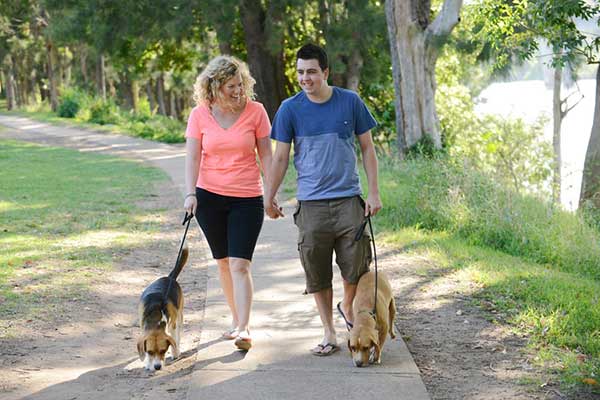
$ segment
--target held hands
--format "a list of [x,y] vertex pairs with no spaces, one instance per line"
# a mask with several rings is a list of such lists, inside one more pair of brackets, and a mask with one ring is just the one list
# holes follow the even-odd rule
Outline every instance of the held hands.
[[272,219],[276,219],[281,217],[285,217],[282,211],[282,207],[279,206],[276,199],[274,198],[270,201],[266,199],[266,196],[264,200],[264,205],[265,213]]
[[382,206],[382,205],[379,194],[373,194],[369,193],[365,205],[365,217],[369,216],[374,216],[381,210]]

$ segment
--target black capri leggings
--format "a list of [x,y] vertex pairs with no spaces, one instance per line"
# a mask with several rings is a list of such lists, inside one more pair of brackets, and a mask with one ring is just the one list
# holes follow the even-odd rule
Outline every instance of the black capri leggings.
[[219,259],[230,257],[242,258],[251,261],[255,247],[264,220],[264,209],[262,196],[246,198],[219,195],[200,188],[196,188],[197,207],[196,218],[207,240],[214,258]]

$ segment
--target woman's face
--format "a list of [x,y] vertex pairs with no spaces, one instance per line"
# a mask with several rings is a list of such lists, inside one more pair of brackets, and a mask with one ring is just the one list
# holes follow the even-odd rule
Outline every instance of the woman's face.
[[243,89],[243,82],[240,74],[238,72],[236,75],[224,83],[219,90],[220,92],[220,99],[224,104],[222,105],[228,106],[234,108],[238,108],[242,105],[244,100]]

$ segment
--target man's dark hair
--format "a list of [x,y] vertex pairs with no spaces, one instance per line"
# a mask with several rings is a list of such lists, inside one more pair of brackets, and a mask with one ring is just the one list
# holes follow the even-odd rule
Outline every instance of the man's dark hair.
[[298,51],[296,55],[296,60],[300,59],[307,60],[314,59],[318,60],[320,66],[323,71],[328,68],[328,58],[327,54],[323,48],[314,44],[310,43],[301,47]]

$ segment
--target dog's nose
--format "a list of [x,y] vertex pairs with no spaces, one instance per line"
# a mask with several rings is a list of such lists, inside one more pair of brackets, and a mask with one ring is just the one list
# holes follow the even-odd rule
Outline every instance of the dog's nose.
[[356,368],[357,367],[362,367],[363,363],[362,361],[355,361]]
[[162,366],[161,364],[155,364],[154,367],[155,370],[160,370]]

